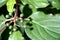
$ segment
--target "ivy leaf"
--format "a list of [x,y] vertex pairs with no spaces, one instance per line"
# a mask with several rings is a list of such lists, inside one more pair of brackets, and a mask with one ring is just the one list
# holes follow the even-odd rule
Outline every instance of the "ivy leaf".
[[23,4],[29,4],[31,7],[36,8],[43,8],[48,6],[49,4],[47,0],[21,0]]
[[23,39],[22,35],[20,31],[15,31],[17,32],[13,32],[13,34],[11,34],[8,40],[23,40]]
[[[32,20],[32,26],[28,26],[27,24],[27,27],[32,27],[34,29],[31,30],[30,28],[26,28],[25,31],[28,36],[33,40],[60,40],[60,16],[54,16],[46,15],[42,12],[35,12],[37,13],[33,13],[30,17],[34,20]],[[36,15],[36,16],[35,17],[35,15]]]
[[14,0],[8,0],[7,5],[6,3],[8,12],[11,12],[9,13],[13,12],[14,8],[13,10],[14,4],[17,2]]
[[60,0],[49,0],[52,4],[53,7],[59,9],[60,9],[60,5],[58,4],[60,4]]
[[7,0],[0,0],[0,7],[2,7],[5,3],[6,5]]

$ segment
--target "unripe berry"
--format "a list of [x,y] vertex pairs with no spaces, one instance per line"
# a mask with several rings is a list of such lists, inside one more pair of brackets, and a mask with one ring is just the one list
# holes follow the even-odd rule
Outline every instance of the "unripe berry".
[[12,26],[9,26],[9,29],[12,29]]
[[9,18],[9,15],[6,15],[6,18]]
[[26,28],[26,25],[22,26],[25,28]]
[[52,12],[51,14],[48,15],[53,16]]
[[9,26],[9,23],[6,23],[6,26]]
[[12,34],[11,30],[9,33],[10,34]]
[[13,28],[13,31],[16,31],[17,29],[18,28]]
[[23,14],[20,14],[20,17],[23,17]]
[[18,19],[15,20],[18,21]]
[[12,13],[9,13],[10,16],[12,16]]
[[20,20],[21,24],[23,21],[24,20]]
[[31,19],[28,18],[24,19],[29,21]]

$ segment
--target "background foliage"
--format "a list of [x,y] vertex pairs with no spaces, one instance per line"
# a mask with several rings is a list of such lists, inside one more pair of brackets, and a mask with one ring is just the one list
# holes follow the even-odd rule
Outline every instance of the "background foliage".
[[60,5],[60,0],[0,0],[0,40],[60,40],[60,6],[59,3]]

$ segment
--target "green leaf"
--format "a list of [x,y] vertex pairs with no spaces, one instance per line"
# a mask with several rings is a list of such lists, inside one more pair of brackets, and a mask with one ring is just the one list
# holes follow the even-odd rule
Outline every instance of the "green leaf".
[[1,30],[4,26],[5,24],[5,20],[4,22],[5,19],[3,15],[0,15],[0,39],[1,39],[1,35],[2,31]]
[[3,15],[1,15],[0,18],[0,29],[2,29],[4,27],[5,23],[5,19]]
[[60,4],[60,0],[49,0],[52,4],[53,7],[59,9],[60,9],[60,5],[58,4]]
[[2,7],[5,3],[6,5],[7,0],[0,0],[0,7]]
[[29,4],[31,7],[36,8],[43,8],[48,6],[49,4],[47,0],[21,0],[23,4]]
[[8,40],[23,40],[23,39],[22,35],[20,31],[15,31],[17,32],[13,32],[13,34],[11,34]]
[[6,3],[8,12],[11,12],[9,13],[13,12],[14,8],[13,10],[14,6],[14,4],[17,2],[14,0],[8,0],[7,5]]
[[[35,12],[37,13],[33,13],[30,17],[34,20],[32,20],[32,26],[26,26],[28,27],[32,27],[34,29],[31,30],[30,28],[26,28],[25,31],[28,36],[33,40],[60,40],[60,16],[54,16],[46,15],[42,12]],[[36,16],[35,17],[35,15],[36,15]]]

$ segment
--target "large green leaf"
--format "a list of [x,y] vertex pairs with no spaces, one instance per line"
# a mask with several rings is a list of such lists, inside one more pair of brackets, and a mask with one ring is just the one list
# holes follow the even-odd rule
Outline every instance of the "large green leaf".
[[2,7],[7,1],[8,0],[0,0],[0,7]]
[[28,4],[32,7],[37,8],[43,8],[49,5],[48,1],[46,0],[21,0],[23,4]]
[[20,31],[15,31],[17,32],[13,32],[13,34],[11,34],[8,40],[23,40],[23,39],[22,35]]
[[[60,40],[60,16],[56,16],[46,15],[42,12],[35,12],[37,13],[33,13],[30,17],[34,20],[32,20],[32,28],[34,29],[30,30],[30,28],[26,28],[25,31],[28,36],[33,40]],[[26,26],[29,27],[31,26]]]
[[53,7],[59,9],[60,9],[60,5],[58,4],[60,4],[60,0],[49,0],[52,4]]

